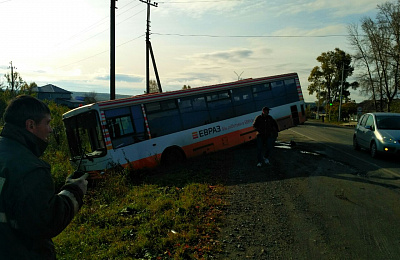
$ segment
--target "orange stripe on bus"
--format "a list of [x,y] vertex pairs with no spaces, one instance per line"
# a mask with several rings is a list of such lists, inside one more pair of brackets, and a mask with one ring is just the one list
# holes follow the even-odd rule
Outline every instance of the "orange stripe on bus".
[[[254,128],[252,126],[233,132],[212,138],[208,138],[202,141],[197,142],[180,148],[185,152],[187,158],[198,156],[202,154],[210,153],[215,151],[227,149],[244,143],[256,139],[257,133]],[[161,153],[156,155],[150,156],[133,162],[122,165],[124,167],[132,167],[135,169],[146,168],[151,168],[155,167],[159,165],[161,161]],[[291,116],[286,116],[276,120],[281,131],[289,128],[294,126],[293,120]],[[299,122],[304,124],[305,118],[299,111]],[[199,139],[197,138],[193,137],[193,139]]]

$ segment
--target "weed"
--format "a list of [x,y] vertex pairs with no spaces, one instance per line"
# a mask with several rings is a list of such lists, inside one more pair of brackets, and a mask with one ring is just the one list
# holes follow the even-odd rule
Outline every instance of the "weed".
[[[220,249],[216,239],[221,221],[222,209],[225,205],[222,196],[225,192],[225,188],[220,185],[212,186],[208,183],[187,182],[180,187],[174,186],[168,181],[169,177],[157,170],[147,177],[147,183],[136,185],[129,175],[133,172],[109,172],[105,178],[88,191],[83,208],[66,230],[54,239],[59,259],[189,259],[202,259],[216,252]],[[193,174],[193,170],[185,171],[182,167],[174,176],[186,179]],[[163,183],[163,185],[149,183],[152,178],[157,178],[156,183]],[[195,172],[196,177],[201,172]],[[167,177],[164,181],[162,176]]]

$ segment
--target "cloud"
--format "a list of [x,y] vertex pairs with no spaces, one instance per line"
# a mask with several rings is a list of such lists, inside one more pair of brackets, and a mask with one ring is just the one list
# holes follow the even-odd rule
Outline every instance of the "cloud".
[[251,57],[253,53],[253,51],[248,49],[231,49],[233,50],[221,51],[206,53],[202,53],[194,55],[189,58],[195,59],[199,59],[205,61],[210,61],[223,63],[228,62],[237,62],[243,60],[243,59]]
[[[129,82],[138,83],[143,81],[143,77],[134,76],[123,74],[116,74],[116,81],[119,82]],[[94,79],[99,80],[103,80],[107,81],[110,80],[110,76],[108,75],[104,76],[99,76]]]
[[[162,86],[164,91],[169,91],[181,89],[184,85],[188,85],[192,87],[197,87],[217,84],[220,83],[227,82],[226,80],[221,78],[221,77],[218,73],[196,72],[188,72],[186,73],[180,73],[180,75],[176,75],[172,78],[165,78],[161,80]],[[232,76],[232,80],[235,78]]]
[[162,3],[158,6],[163,7],[158,11],[165,14],[163,15],[167,16],[171,16],[171,14],[175,15],[180,12],[186,15],[190,14],[191,19],[200,19],[204,15],[208,15],[213,13],[218,14],[224,13],[222,14],[232,13],[231,11],[235,8],[242,5],[247,1],[226,1],[221,4],[221,2],[200,1],[198,2],[194,1],[194,2],[183,1],[182,0],[180,4],[179,1],[172,1],[175,3],[171,4],[167,2]]
[[321,10],[332,10],[332,13],[337,17],[341,17],[356,13],[360,14],[376,9],[378,3],[379,4],[387,1],[377,0],[349,1],[342,1],[320,0],[316,0],[307,4],[307,7],[311,12]]
[[189,81],[201,79],[207,79],[214,78],[214,79],[218,77],[217,75],[212,73],[198,72],[194,72],[192,73],[183,73],[179,76],[174,78],[174,80],[181,82]]
[[317,36],[341,35],[346,35],[347,33],[347,28],[345,24],[332,24],[334,25],[330,25],[323,27],[317,28],[309,30],[301,28],[293,27],[287,27],[280,30],[275,31],[272,35],[281,36],[298,36],[302,37],[302,36],[306,37]]
[[34,72],[35,73],[42,74],[49,73],[47,71],[43,70],[36,70],[32,72]]
[[378,4],[382,4],[388,1],[384,0],[371,0],[353,1],[349,1],[313,0],[304,0],[298,1],[286,0],[282,0],[278,3],[266,5],[264,9],[266,12],[275,16],[282,16],[293,15],[301,13],[306,13],[310,14],[316,12],[324,11],[330,16],[339,17],[343,17],[348,15],[361,14],[371,11],[376,9]]

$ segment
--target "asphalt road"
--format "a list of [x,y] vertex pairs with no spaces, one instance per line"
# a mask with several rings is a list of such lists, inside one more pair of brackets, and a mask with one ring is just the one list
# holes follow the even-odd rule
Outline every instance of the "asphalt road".
[[399,158],[387,157],[372,159],[367,151],[355,151],[352,147],[353,128],[336,126],[308,120],[305,124],[280,132],[270,164],[260,168],[256,168],[256,148],[254,144],[241,146],[224,153],[229,161],[228,178],[228,206],[225,212],[225,221],[220,238],[223,250],[217,259],[368,259],[400,259],[400,169]]
[[355,151],[352,146],[352,139],[354,131],[354,127],[345,127],[308,121],[303,125],[286,130],[294,135],[294,140],[301,138],[305,142],[316,143],[318,148],[315,152],[323,154],[335,160],[346,164],[350,167],[354,167],[358,172],[358,175],[367,176],[370,178],[375,178],[380,181],[388,180],[389,183],[395,185],[399,185],[399,183],[394,183],[390,181],[400,178],[400,158],[395,156],[387,156],[383,155],[376,159],[370,157],[369,152],[365,150]]

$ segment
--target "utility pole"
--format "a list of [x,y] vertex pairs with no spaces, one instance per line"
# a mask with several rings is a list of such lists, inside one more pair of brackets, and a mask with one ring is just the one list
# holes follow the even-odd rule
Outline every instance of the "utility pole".
[[14,91],[14,84],[15,86],[14,79],[13,69],[18,69],[12,65],[12,61],[11,60],[9,68],[11,69],[11,84],[12,82],[11,89],[11,93],[15,92]]
[[146,40],[146,91],[147,95],[150,91],[149,76],[149,55],[151,55],[154,70],[159,90],[160,93],[162,93],[162,90],[160,81],[153,52],[152,47],[150,40],[150,6],[158,7],[158,3],[154,2],[155,3],[151,3],[151,0],[139,0],[142,2],[147,4],[147,19]]
[[319,114],[320,100],[320,83],[318,83],[318,94],[317,98],[318,96],[318,101],[317,110],[316,119],[319,119]]
[[344,82],[344,62],[342,65],[342,79],[340,92],[340,96],[339,111],[339,116],[338,120],[340,123],[341,119],[341,115],[342,99],[343,86]]
[[110,100],[114,100],[115,98],[115,17],[116,1],[118,0],[111,0],[110,15]]

